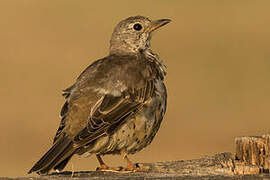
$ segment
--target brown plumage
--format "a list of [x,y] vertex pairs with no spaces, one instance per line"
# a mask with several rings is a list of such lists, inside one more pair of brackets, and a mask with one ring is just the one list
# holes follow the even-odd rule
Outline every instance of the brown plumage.
[[139,151],[150,144],[158,130],[166,109],[166,89],[163,81],[165,74],[165,67],[157,55],[150,50],[150,44],[151,32],[171,21],[167,19],[154,21],[142,16],[136,16],[125,19],[116,26],[111,39],[110,55],[102,59],[96,61],[86,68],[71,87],[63,91],[63,96],[67,99],[61,110],[61,115],[62,119],[58,130],[54,139],[54,143],[52,147],[32,168],[29,173],[36,172],[40,174],[48,173],[51,169],[62,170],[74,154],[96,154],[101,166],[101,169],[106,170],[111,169],[101,160],[101,155],[110,154],[122,154],[128,163],[128,167],[124,170],[143,170],[134,166],[129,160],[126,155]]

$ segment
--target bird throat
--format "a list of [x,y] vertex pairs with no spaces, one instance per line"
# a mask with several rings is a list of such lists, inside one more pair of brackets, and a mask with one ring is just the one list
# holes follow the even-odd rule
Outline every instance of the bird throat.
[[164,77],[165,77],[167,73],[166,71],[166,67],[162,60],[161,60],[157,54],[153,52],[150,48],[146,48],[146,49],[142,51],[142,52],[148,60],[152,61],[153,62],[157,65],[159,71],[159,75],[160,74],[162,79],[164,79]]

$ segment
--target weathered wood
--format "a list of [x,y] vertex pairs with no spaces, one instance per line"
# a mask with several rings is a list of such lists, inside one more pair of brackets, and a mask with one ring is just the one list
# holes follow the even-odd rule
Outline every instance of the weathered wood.
[[[128,179],[182,179],[187,179],[185,180],[194,179],[219,179],[217,180],[226,179],[242,179],[244,176],[244,179],[255,179],[255,180],[264,178],[265,179],[270,178],[269,174],[258,174],[258,167],[239,164],[239,166],[235,161],[235,155],[231,153],[222,153],[212,156],[206,156],[199,159],[187,160],[182,160],[165,162],[149,163],[137,164],[141,166],[149,168],[149,172],[133,172],[125,173],[107,172],[93,171],[75,172],[73,173],[68,171],[59,173],[53,173],[49,175],[37,177],[24,177],[19,179],[45,180],[52,179],[57,179],[62,180],[67,179],[91,179],[100,180],[106,179],[110,180],[121,179],[119,180]],[[238,174],[242,174],[241,176]]]
[[270,151],[269,153],[270,147],[270,135],[268,134],[269,135],[258,136],[242,137],[238,137],[235,139],[236,147],[236,159],[239,164],[242,163],[243,165],[247,165],[251,167],[252,165],[259,168],[259,172],[269,173],[270,155]]
[[[232,180],[241,179],[248,179],[253,180],[266,179],[270,180],[269,167],[270,135],[266,135],[259,137],[238,137],[235,139],[236,147],[236,152],[235,154],[227,152],[225,153],[221,153],[211,156],[206,156],[199,159],[171,161],[167,162],[146,163],[138,164],[138,166],[142,166],[149,169],[149,172],[133,172],[125,173],[92,171],[76,172],[73,173],[68,171],[59,173],[53,173],[45,176],[35,177],[23,177],[18,179],[34,179],[38,180],[57,179],[61,180],[68,179],[93,179],[97,180],[106,179],[110,180],[121,179],[119,180],[128,179],[183,179],[187,180],[192,179],[234,179]],[[9,179],[7,178],[0,178],[0,180],[5,179]]]

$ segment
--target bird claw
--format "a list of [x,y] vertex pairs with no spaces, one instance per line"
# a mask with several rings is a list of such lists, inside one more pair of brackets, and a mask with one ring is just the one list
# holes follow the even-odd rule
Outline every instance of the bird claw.
[[134,164],[130,165],[127,166],[127,167],[123,169],[124,171],[135,172],[148,172],[150,169],[150,167],[143,166],[142,164],[136,163],[137,164],[132,165]]
[[97,171],[111,172],[122,173],[139,172],[147,172],[151,169],[148,167],[142,167],[137,163],[132,166],[124,167],[119,166],[121,167],[115,167],[117,168],[105,166],[97,167],[96,170]]
[[98,167],[97,166],[96,171],[100,171],[113,172],[120,172],[123,168],[124,167],[119,167],[113,168],[115,167],[109,167],[105,165],[105,166]]

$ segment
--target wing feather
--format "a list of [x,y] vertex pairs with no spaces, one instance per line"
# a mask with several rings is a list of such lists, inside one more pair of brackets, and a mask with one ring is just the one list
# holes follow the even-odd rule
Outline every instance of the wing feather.
[[[63,131],[67,131],[67,134],[71,133],[71,135],[74,139],[74,143],[79,147],[83,146],[106,134],[110,134],[114,131],[131,116],[136,114],[152,95],[154,87],[154,79],[156,79],[158,74],[153,67],[153,63],[146,61],[141,61],[134,57],[129,56],[119,57],[110,56],[109,59],[102,59],[97,61],[88,67],[79,77],[74,85],[63,91],[63,94],[67,100],[63,107],[61,112],[62,120],[56,135],[55,140],[60,136]],[[87,109],[91,108],[89,114],[85,116],[79,116],[83,118],[78,120],[78,112],[74,109],[77,104],[80,109],[80,113],[87,113]],[[85,127],[78,125],[72,124],[73,120],[77,119],[76,123],[86,124]],[[93,101],[93,102],[90,106],[86,102]],[[66,118],[69,120],[67,125]],[[65,126],[69,127],[65,130]],[[70,128],[78,128],[75,130]],[[73,132],[77,132],[74,135]]]
[[130,116],[136,114],[147,100],[150,98],[153,91],[153,81],[146,82],[146,86],[138,90],[132,91],[133,93],[125,96],[126,92],[121,95],[123,96],[115,96],[107,94],[102,98],[102,102],[97,104],[98,107],[92,108],[95,109],[92,113],[91,117],[89,119],[88,126],[83,129],[74,139],[76,144],[79,146],[83,146],[91,142],[101,136],[105,134],[110,134]]

